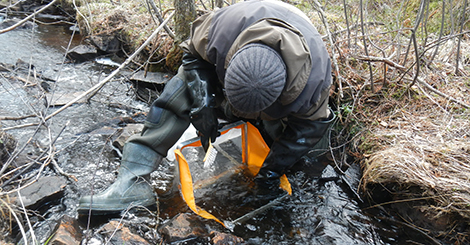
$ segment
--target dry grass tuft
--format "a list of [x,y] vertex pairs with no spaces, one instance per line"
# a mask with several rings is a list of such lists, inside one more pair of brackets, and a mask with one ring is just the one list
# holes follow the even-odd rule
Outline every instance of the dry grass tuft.
[[430,209],[431,213],[437,213],[436,218],[442,214],[457,213],[465,218],[470,218],[470,169],[470,139],[468,135],[470,131],[470,121],[466,118],[460,118],[452,116],[431,119],[416,115],[410,115],[404,120],[400,122],[400,127],[386,128],[378,128],[372,133],[379,139],[387,139],[381,141],[383,149],[375,152],[368,156],[364,162],[364,172],[362,182],[364,187],[371,183],[384,185],[392,183],[399,185],[405,190],[412,186],[418,187],[424,192],[420,193],[407,193],[409,198],[420,196],[427,196],[436,203],[432,206],[422,207],[422,210]]
[[[337,128],[335,138],[339,145],[348,144],[350,154],[362,163],[363,175],[361,182],[362,190],[374,199],[374,187],[380,186],[387,187],[393,186],[392,199],[397,202],[406,201],[433,220],[444,216],[463,218],[459,222],[467,222],[470,218],[470,51],[470,37],[467,33],[462,36],[460,46],[459,69],[456,73],[457,43],[458,39],[444,32],[437,52],[435,52],[439,37],[437,33],[424,32],[421,25],[417,28],[416,53],[410,30],[406,28],[404,16],[392,10],[389,14],[394,21],[384,21],[383,17],[372,11],[365,13],[364,22],[377,23],[381,24],[365,26],[364,34],[360,28],[360,20],[354,13],[348,26],[359,28],[350,28],[349,39],[344,24],[330,15],[326,17],[330,26],[332,42],[328,42],[326,28],[319,28],[320,34],[324,36],[332,58],[336,60],[338,68],[334,74],[336,79],[332,93],[332,101],[337,104],[339,121],[341,125]],[[335,13],[333,6],[326,6],[326,13],[332,7],[334,14],[341,15],[343,9],[339,8]],[[336,165],[340,167],[349,166],[341,159]],[[361,9],[353,3],[349,10]],[[418,55],[420,63],[417,70],[416,62]]]
[[[155,23],[146,6],[144,1],[135,1],[123,0],[116,3],[110,2],[94,2],[90,3],[84,2],[77,9],[77,18],[81,31],[85,36],[100,35],[116,35],[124,45],[125,52],[132,53],[143,44],[160,23]],[[167,55],[174,41],[165,32],[161,32],[161,34],[147,47],[145,56],[150,56],[157,60],[162,59]]]
[[[403,199],[421,197],[427,197],[431,204],[426,206],[419,206],[420,210],[426,213],[433,214],[433,218],[438,218],[443,215],[457,215],[470,220],[470,115],[468,109],[449,101],[442,97],[432,95],[417,85],[411,89],[413,95],[395,100],[385,97],[378,99],[381,103],[375,106],[376,110],[366,112],[360,120],[368,123],[367,137],[363,138],[359,146],[359,151],[364,152],[362,187],[367,191],[367,185],[379,184],[386,186],[395,185],[400,194],[396,193],[395,199]],[[449,74],[438,74],[434,72],[426,71],[427,77],[426,82],[448,95],[468,103],[470,99],[468,77]],[[363,103],[359,108],[365,109],[371,104],[370,99],[362,98]],[[389,89],[388,93],[399,93]],[[416,193],[416,189],[421,189],[422,193]]]

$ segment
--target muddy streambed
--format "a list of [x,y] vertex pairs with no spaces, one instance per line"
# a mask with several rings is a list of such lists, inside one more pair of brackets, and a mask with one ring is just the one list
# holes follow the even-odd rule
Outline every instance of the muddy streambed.
[[[108,240],[99,232],[104,224],[112,220],[118,220],[130,226],[151,244],[167,243],[155,228],[166,223],[179,213],[191,213],[174,188],[172,179],[175,174],[174,162],[166,160],[152,176],[152,183],[158,191],[170,193],[160,199],[159,209],[128,213],[122,217],[94,217],[90,219],[78,215],[76,209],[80,196],[101,191],[113,182],[119,162],[119,151],[111,142],[124,126],[143,122],[142,114],[148,111],[148,104],[137,100],[130,82],[126,78],[131,71],[124,71],[89,100],[74,105],[47,121],[45,126],[13,127],[38,122],[37,116],[20,120],[3,120],[0,125],[18,140],[18,147],[26,146],[23,152],[31,158],[49,150],[50,143],[54,141],[54,157],[63,171],[75,177],[68,179],[63,197],[45,204],[46,210],[30,220],[36,238],[40,241],[46,241],[53,232],[51,227],[65,216],[78,220],[83,244],[103,244]],[[343,174],[335,172],[326,158],[319,161],[305,159],[298,167],[290,172],[288,176],[293,188],[293,195],[284,198],[271,207],[227,229],[212,221],[202,220],[204,227],[241,237],[248,244],[416,244],[431,243],[418,232],[384,218],[387,213],[380,209],[364,209],[367,205],[355,194],[361,173],[355,164]],[[19,29],[0,35],[0,63],[15,65],[15,69],[26,69],[20,73],[12,71],[1,72],[0,111],[1,116],[48,115],[61,106],[58,101],[56,107],[45,108],[45,100],[53,101],[59,98],[67,101],[96,84],[116,68],[93,61],[76,64],[64,62],[65,51],[70,43],[71,48],[81,42],[80,37],[71,38],[71,33],[66,26],[48,26],[40,25],[32,29]],[[210,188],[197,193],[198,203],[226,221],[231,221],[264,205],[250,191],[249,181],[237,175],[220,180],[212,192]],[[34,167],[23,176],[43,175],[61,175],[49,164],[45,169]],[[173,244],[210,243],[208,239],[200,238],[183,241],[173,241]],[[20,186],[19,178],[10,183]],[[18,74],[30,74],[20,79]],[[16,230],[17,242],[21,235]]]

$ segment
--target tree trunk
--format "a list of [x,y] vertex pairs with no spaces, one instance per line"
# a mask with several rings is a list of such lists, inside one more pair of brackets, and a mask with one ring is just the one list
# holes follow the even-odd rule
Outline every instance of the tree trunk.
[[191,28],[191,24],[196,18],[197,14],[194,0],[174,0],[175,14],[174,20],[175,38],[173,47],[169,53],[166,58],[166,64],[171,70],[176,71],[181,63],[182,54],[182,50],[179,48],[179,44],[189,38]]
[[223,7],[224,1],[225,0],[215,0],[215,3],[216,7],[221,8]]
[[190,23],[195,20],[196,16],[196,9],[194,0],[174,0],[175,14],[174,21],[175,33],[176,37],[175,39],[175,43],[179,44],[188,38],[190,34]]

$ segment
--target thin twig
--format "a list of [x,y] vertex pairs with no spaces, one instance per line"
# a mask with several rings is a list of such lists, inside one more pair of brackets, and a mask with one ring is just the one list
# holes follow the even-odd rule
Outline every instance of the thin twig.
[[172,12],[168,18],[158,27],[144,43],[129,57],[115,70],[103,80],[88,90],[66,104],[56,111],[45,117],[45,121],[49,120],[49,119],[63,111],[78,101],[82,99],[88,95],[88,94],[95,93],[103,87],[107,83],[116,75],[136,57],[155,37],[163,28],[173,16],[175,12]]
[[224,223],[229,224],[227,227],[232,227],[235,225],[239,225],[244,223],[250,219],[261,213],[278,204],[289,196],[289,194],[285,194],[273,200],[265,205],[258,208],[238,218],[233,221],[227,221]]
[[[466,35],[464,34],[470,33],[470,30],[459,33],[447,36],[443,38],[439,42],[435,41],[430,43],[423,51],[417,60],[418,60],[422,59],[426,52],[433,48],[441,43],[445,42],[456,37]],[[410,67],[406,69],[406,70],[398,81],[398,83],[403,79],[405,79],[405,77],[408,73],[413,67],[416,63],[416,61],[414,61],[410,66]],[[411,80],[414,81],[414,80],[415,79]]]
[[[350,31],[355,28],[360,27],[360,24],[356,24],[349,26],[349,24],[346,25],[348,26],[344,29],[336,31],[330,34],[333,36],[337,36],[335,35],[341,34],[345,32],[349,33],[348,34],[348,39],[346,40],[350,40],[351,39],[350,35]],[[368,22],[365,22],[364,25],[386,25],[382,22],[372,21]],[[324,38],[325,38],[329,35],[325,35],[321,37]],[[349,41],[348,44],[349,45],[350,45]]]
[[422,78],[418,77],[417,80],[420,84],[424,85],[426,88],[435,93],[443,97],[460,105],[468,109],[469,107],[470,109],[470,105],[460,100],[454,98],[448,95],[441,92],[433,87],[427,83]]
[[[442,38],[445,20],[445,4],[446,0],[442,1],[442,10],[441,23],[439,35],[437,42],[440,43],[441,38]],[[431,58],[429,62],[430,65],[433,61],[438,52],[439,46],[439,44],[438,44],[435,49]]]
[[417,86],[426,97],[432,102],[440,109],[445,113],[448,114],[449,112],[444,109],[438,102],[433,99],[435,98],[431,98],[433,97],[427,93],[425,89],[421,86],[420,87],[420,83],[418,83]]
[[[404,27],[404,21],[401,21],[400,19],[401,17],[400,16],[405,13],[404,9],[406,9],[405,3],[406,4],[410,2],[408,1],[401,1],[400,7],[398,11],[397,10],[396,21],[396,28],[398,31],[396,36],[395,37],[395,41],[399,40],[400,37],[406,29]],[[398,57],[397,55],[397,60],[400,60],[400,56],[402,48],[402,45],[396,45],[397,51]],[[405,62],[402,63],[405,64]]]
[[67,121],[65,125],[62,128],[54,139],[50,138],[52,139],[49,146],[49,157],[51,161],[50,161],[56,170],[58,172],[62,175],[70,179],[72,179],[76,181],[78,181],[76,177],[63,171],[61,167],[58,164],[54,157],[54,155],[58,152],[53,151],[55,142],[57,141],[58,137],[62,134],[65,129],[70,123],[70,121]]
[[26,127],[37,126],[40,124],[38,123],[28,123],[30,124],[25,124],[9,127],[7,127],[2,130],[6,131],[16,129],[22,128]]
[[[13,3],[8,6],[4,7],[5,8],[0,9],[0,12],[14,12],[10,10],[12,8],[21,3],[22,3],[22,1],[18,1],[14,3]],[[11,1],[10,2],[11,4]]]
[[402,66],[403,65],[398,64],[387,58],[371,56],[357,56],[356,58],[360,60],[372,62],[381,62],[385,63],[390,66],[396,68],[400,70],[406,70],[406,67]]
[[343,5],[345,18],[346,24],[346,28],[348,40],[348,48],[352,47],[351,46],[350,42],[349,38],[350,40],[350,35],[349,20],[347,11],[347,7],[346,0],[343,0]]
[[418,50],[416,38],[415,32],[413,29],[411,37],[413,43],[415,54],[415,58],[416,58],[415,62],[416,66],[416,71],[414,75],[413,81],[412,82],[408,88],[408,89],[413,86],[416,82],[418,78],[420,70],[420,59],[419,50]]
[[451,28],[450,33],[453,34],[455,30],[454,31],[455,27],[454,16],[453,6],[453,2],[454,1],[450,0],[450,5],[449,9],[451,22]]
[[[149,5],[150,4],[149,8],[149,12],[152,18],[155,22],[157,25],[157,23],[153,17],[153,15],[151,9],[153,9],[156,16],[160,24],[164,21],[164,20],[160,12],[160,9],[156,6],[154,1],[152,0],[147,0],[147,5]],[[175,37],[175,35],[171,29],[166,25],[163,27],[170,37],[174,39]]]
[[[1,177],[0,175],[0,179],[6,178],[6,176],[10,175],[17,171],[21,169],[27,168],[31,165],[37,162],[37,160],[33,159],[32,159],[29,157],[26,158],[32,161],[30,162],[29,162],[15,168],[16,169],[9,170],[11,171],[4,173]],[[3,184],[2,182],[2,186],[3,188]]]
[[32,140],[35,135],[39,132],[39,129],[42,124],[40,123],[37,127],[34,133],[33,134],[27,141],[20,150],[14,152],[13,154],[2,167],[0,170],[0,177],[4,172],[11,164],[16,158],[26,147]]
[[[385,53],[384,48],[382,48],[373,41],[370,37],[370,35],[367,35],[368,40],[371,45],[375,48],[381,52],[384,58],[386,57],[386,51]],[[387,83],[387,63],[383,63],[383,84],[386,85]]]
[[462,36],[466,34],[470,33],[470,30],[466,30],[459,33],[446,36],[441,40],[437,40],[433,42],[431,42],[427,45],[426,50],[430,49],[441,43],[445,42],[456,37]]
[[[367,207],[366,207],[361,210],[367,210],[375,208],[382,206],[391,204],[407,202],[411,202],[423,200],[428,200],[436,197],[443,196],[445,195],[440,195],[438,196],[428,196],[415,198],[403,199],[390,201],[377,204]],[[446,196],[448,196],[447,194]]]
[[[462,36],[459,36],[458,42],[457,45],[456,63],[455,68],[455,74],[459,75],[459,66],[460,52],[460,48],[461,44]],[[461,24],[460,28],[460,32],[464,31],[463,30],[464,25],[466,18],[465,20],[466,12],[467,0],[465,0],[464,3],[464,5],[462,9]]]
[[[76,9],[77,14],[81,16],[85,22],[86,24],[87,29],[86,32],[89,33],[90,33],[92,29],[91,30],[91,25],[90,25],[88,20],[85,15],[81,13],[81,12],[76,4],[76,1],[74,0],[72,1],[75,11]],[[85,1],[86,7],[88,7],[88,2]],[[90,15],[92,18],[91,12]]]
[[[32,114],[37,115],[35,116],[39,117],[39,112],[34,109],[31,104],[26,101],[23,95],[21,95],[16,91],[13,92],[16,94],[9,93],[15,96],[16,96],[21,99],[24,104],[24,106],[30,110]],[[4,75],[0,73],[0,75],[9,86],[13,88],[14,87],[11,83]]]
[[335,51],[335,47],[336,47],[333,41],[330,29],[327,21],[325,16],[326,16],[320,4],[317,0],[314,0],[315,5],[318,12],[320,16],[328,34],[328,38],[331,46],[331,53],[332,51],[331,59],[333,63],[338,82],[339,98],[340,99],[344,97],[342,87],[342,81],[346,79],[343,79],[340,72],[338,63],[336,59]]
[[0,121],[3,120],[20,120],[32,117],[36,117],[36,115],[31,114],[33,115],[28,115],[15,117],[9,116],[4,116],[0,117]]
[[[75,36],[75,29],[77,28],[73,28],[73,31],[68,43],[61,63],[55,81],[59,81],[59,79],[61,75],[63,70],[64,64],[67,58],[67,53],[68,55],[73,40]],[[54,84],[51,95],[49,100],[48,102],[46,97],[46,107],[45,111],[51,106],[55,93],[56,89],[58,85],[58,82],[54,82]],[[43,113],[46,114],[46,112]]]
[[424,29],[424,37],[423,44],[420,46],[425,46],[428,38],[429,37],[428,34],[427,26],[428,20],[430,16],[429,15],[429,6],[430,1],[425,1],[426,7],[426,13],[425,15],[426,17],[424,21],[424,24],[422,25],[422,29]]
[[[86,229],[85,230],[86,234],[89,234],[91,223],[92,212],[91,205],[93,205],[93,199],[95,192],[95,186],[93,185],[91,185],[91,189],[90,194],[91,198],[90,207],[88,211],[88,216]],[[109,142],[114,135],[110,135],[107,139],[105,143],[101,149],[99,154],[98,155],[99,157],[98,162],[101,162],[106,145],[106,142]],[[94,183],[95,183],[95,177],[97,177],[97,174],[98,168],[95,168],[95,169],[92,175],[92,179],[91,182]],[[85,244],[87,244],[89,239],[89,236],[86,236],[85,240]]]
[[17,23],[16,24],[4,29],[0,30],[0,34],[2,34],[9,31],[13,30],[18,27],[20,26],[29,20],[34,17],[38,14],[45,10],[54,4],[57,0],[54,0],[48,4],[36,12],[35,12]]
[[[26,208],[24,205],[23,199],[21,195],[20,189],[19,188],[17,192],[18,198],[19,202],[20,201],[23,211],[25,218],[29,227],[29,231],[31,235],[31,239],[33,244],[37,244],[36,238],[33,227],[32,226],[29,218],[28,215]],[[28,239],[27,237],[23,237],[23,239],[26,245]]]
[[[20,220],[13,209],[11,208],[9,204],[5,202],[1,197],[0,200],[2,203],[2,207],[6,207],[14,217],[17,223],[19,230],[20,228],[20,232],[22,236],[22,237],[26,238],[26,237],[26,233],[22,224]],[[28,244],[26,239],[25,240],[25,245],[27,245]]]
[[79,180],[73,175],[69,174],[64,171],[63,170],[58,164],[56,160],[53,157],[51,162],[54,167],[56,170],[57,171],[62,175],[77,182]]
[[[383,216],[379,217],[376,218],[383,220],[385,219],[389,222],[393,222],[409,228],[421,234],[437,245],[441,245],[441,243],[437,240],[429,235],[425,232],[420,229],[417,228],[411,224],[407,223],[408,222],[403,222],[393,219],[386,217]],[[421,244],[420,242],[419,244]]]
[[337,170],[341,172],[342,175],[345,175],[345,173],[342,169],[342,161],[341,164],[338,164],[338,160],[337,162],[335,155],[333,151],[333,147],[331,145],[331,130],[328,130],[328,145],[329,151],[333,160],[334,163],[336,167]]
[[[363,35],[363,39],[364,49],[366,56],[369,56],[366,40],[364,34],[365,36],[364,25],[363,8],[363,4],[362,0],[360,0],[360,11],[361,27],[361,31]],[[369,67],[370,79],[371,91],[374,92],[374,87],[373,72],[371,62],[368,62]]]
[[[12,181],[15,179],[30,168],[33,165],[29,165],[29,166],[25,168],[14,176],[4,182],[0,187],[1,188],[7,185]],[[61,129],[54,139],[51,140],[50,147],[48,152],[50,153],[52,149],[52,147],[68,125],[70,121],[67,121],[67,122]],[[75,180],[77,179],[75,177],[65,173],[57,166],[57,168],[58,172],[62,174]],[[44,151],[40,156],[36,158],[35,162],[42,160],[43,156],[45,155],[46,151]],[[49,164],[44,164],[45,162],[50,160],[50,156],[49,155],[43,164],[42,163],[43,166]],[[3,173],[2,171],[0,174]]]

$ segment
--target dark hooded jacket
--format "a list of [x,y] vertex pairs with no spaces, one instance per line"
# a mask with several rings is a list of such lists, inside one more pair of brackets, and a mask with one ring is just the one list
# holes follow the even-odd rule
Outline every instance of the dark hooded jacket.
[[328,111],[327,107],[329,90],[331,83],[331,68],[329,56],[320,35],[305,15],[297,8],[279,1],[247,1],[223,8],[200,17],[192,25],[192,31],[190,39],[181,45],[184,51],[204,60],[213,65],[223,89],[225,72],[232,56],[243,46],[250,43],[262,43],[271,47],[280,53],[287,67],[287,78],[286,85],[280,97],[275,103],[260,114],[252,115],[240,113],[231,108],[234,114],[242,118],[271,120],[285,118],[289,115],[304,119],[315,120],[328,117]]
[[[200,106],[208,103],[205,96],[194,96],[202,91],[200,84],[209,84],[213,92],[206,91],[205,95],[216,94],[215,110],[229,120],[244,120],[257,123],[258,128],[271,149],[260,171],[259,177],[271,172],[277,173],[270,175],[273,179],[283,173],[315,146],[325,134],[331,115],[328,106],[329,89],[331,85],[330,59],[321,37],[307,17],[298,9],[288,4],[278,1],[248,1],[235,4],[204,15],[194,21],[190,38],[181,45],[184,51],[183,65],[177,75],[167,84],[163,93],[152,105],[142,134],[131,137],[128,141],[149,146],[157,152],[164,156],[191,123],[201,132],[201,143],[216,139],[216,116],[200,117],[193,111],[213,110],[214,106]],[[287,72],[286,84],[280,96],[274,104],[261,112],[252,114],[243,113],[232,108],[225,98],[223,90],[225,73],[232,56],[241,48],[248,43],[262,43],[278,51],[285,63]],[[208,83],[197,83],[203,77],[212,77]],[[268,132],[267,128],[276,129]]]

